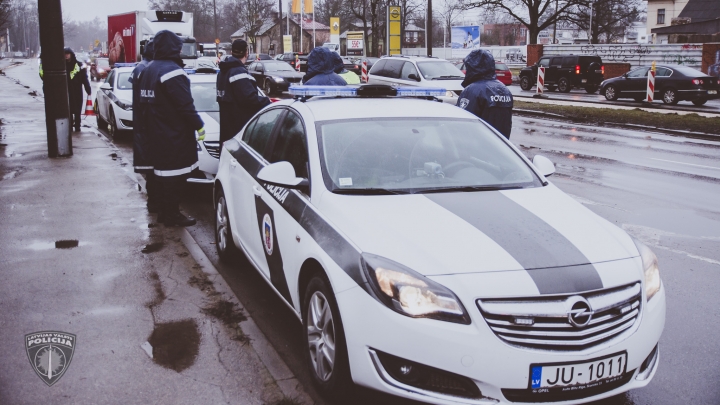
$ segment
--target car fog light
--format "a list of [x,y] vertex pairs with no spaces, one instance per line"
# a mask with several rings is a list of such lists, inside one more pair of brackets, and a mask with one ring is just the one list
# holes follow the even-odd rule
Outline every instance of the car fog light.
[[659,347],[657,344],[655,347],[647,357],[641,365],[636,380],[643,381],[647,379],[652,372],[657,361],[659,354]]
[[455,95],[456,94],[452,91],[446,91],[446,96],[449,97],[454,97]]
[[402,373],[404,375],[408,375],[412,370],[412,366],[410,365],[404,365],[400,367],[400,373]]
[[514,318],[513,322],[518,325],[533,325],[534,323],[534,319],[532,318],[521,318],[515,317],[517,318]]

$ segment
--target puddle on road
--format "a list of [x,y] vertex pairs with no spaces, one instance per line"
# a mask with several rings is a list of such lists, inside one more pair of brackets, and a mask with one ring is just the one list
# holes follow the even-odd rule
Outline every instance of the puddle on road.
[[180,372],[188,368],[193,365],[198,354],[200,342],[200,336],[196,322],[192,319],[156,324],[154,329],[148,340],[152,347],[153,361],[162,366]]
[[149,276],[155,292],[155,297],[149,302],[146,305],[151,311],[157,306],[161,304],[167,298],[162,286],[159,276],[157,272],[153,271]]
[[15,178],[21,172],[17,170],[4,174],[2,177],[2,180],[7,180]]
[[67,249],[74,248],[79,246],[79,241],[77,240],[60,240],[55,242],[55,248],[58,249]]
[[27,248],[34,250],[65,249],[71,249],[80,246],[85,246],[89,244],[86,242],[81,242],[77,240],[60,240],[52,242],[40,241],[36,241],[27,245]]

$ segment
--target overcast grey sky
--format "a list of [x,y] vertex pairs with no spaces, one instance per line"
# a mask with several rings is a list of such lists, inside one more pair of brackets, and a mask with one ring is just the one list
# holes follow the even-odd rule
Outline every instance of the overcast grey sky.
[[97,17],[106,21],[108,15],[117,14],[137,10],[147,10],[147,0],[61,0],[63,14],[72,20],[81,21],[91,20]]

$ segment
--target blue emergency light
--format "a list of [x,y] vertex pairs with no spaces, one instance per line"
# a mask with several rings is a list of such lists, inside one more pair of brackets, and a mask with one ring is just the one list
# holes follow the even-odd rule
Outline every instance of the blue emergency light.
[[185,73],[188,74],[195,74],[196,72],[196,70],[194,69],[184,69]]
[[305,97],[312,96],[333,96],[352,97],[357,95],[357,88],[345,86],[325,86],[303,85],[291,85],[288,91],[293,96]]
[[421,87],[395,87],[384,85],[362,85],[358,87],[344,86],[324,86],[302,85],[291,85],[288,92],[295,97],[326,96],[355,97],[383,97],[387,96],[412,97],[438,97],[445,96],[447,92],[446,89]]
[[112,66],[116,68],[123,67],[134,67],[138,64],[136,63],[116,63]]

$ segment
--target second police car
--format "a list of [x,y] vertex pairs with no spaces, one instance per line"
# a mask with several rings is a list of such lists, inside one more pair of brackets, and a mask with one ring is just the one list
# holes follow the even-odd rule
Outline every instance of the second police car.
[[[456,107],[433,101],[391,95],[443,95],[445,90],[388,87],[372,94],[368,89],[298,86],[289,90],[299,98],[274,103],[257,114],[238,135],[223,145],[214,191],[217,249],[222,260],[231,262],[242,251],[303,322],[306,365],[318,390],[328,397],[341,398],[351,383],[423,402],[446,404],[488,404],[525,402],[584,403],[647,385],[658,367],[660,337],[665,323],[665,293],[654,253],[620,229],[589,210],[546,180],[555,171],[552,162],[538,155],[531,162],[505,138],[476,117]],[[366,95],[362,97],[304,97],[324,94]]]

